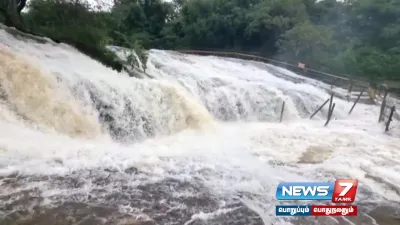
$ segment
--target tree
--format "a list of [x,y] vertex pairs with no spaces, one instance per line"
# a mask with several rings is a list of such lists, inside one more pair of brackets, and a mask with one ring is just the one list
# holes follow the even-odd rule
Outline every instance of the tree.
[[4,15],[5,22],[4,20],[5,25],[19,29],[23,29],[23,24],[21,15],[21,11],[25,8],[27,0],[3,0],[1,4],[0,5],[0,13],[1,11]]
[[[114,4],[107,12],[95,9],[83,0],[31,0],[28,12],[22,14],[24,23],[28,31],[73,45],[88,55],[113,68],[120,70],[124,67],[115,57],[106,50],[105,45],[117,45],[136,50],[140,58],[146,60],[145,49],[155,48],[168,49],[204,49],[246,51],[270,57],[279,57],[284,60],[295,64],[299,61],[305,62],[313,68],[337,74],[361,76],[370,80],[399,79],[400,61],[400,5],[398,0],[267,0],[173,0],[169,2],[161,0],[113,0]],[[21,26],[20,12],[25,6],[26,0],[3,0],[0,9],[6,17],[8,25]],[[130,65],[136,65],[134,57]],[[9,9],[10,13],[4,13]]]
[[287,31],[278,42],[279,52],[282,54],[281,59],[288,59],[292,61],[300,61],[304,62],[309,65],[312,64],[328,65],[330,63],[329,50],[330,46],[332,43],[332,32],[329,28],[322,26],[314,25],[308,21],[297,25],[293,28]]
[[57,42],[63,42],[72,45],[87,55],[116,70],[121,71],[123,67],[119,59],[111,52],[105,48],[109,41],[108,33],[112,28],[113,22],[110,13],[100,12],[93,10],[89,4],[83,0],[76,0],[72,1],[66,0],[31,0],[29,7],[29,11],[24,15],[24,19],[27,28],[30,32],[41,36],[45,36],[50,38]]

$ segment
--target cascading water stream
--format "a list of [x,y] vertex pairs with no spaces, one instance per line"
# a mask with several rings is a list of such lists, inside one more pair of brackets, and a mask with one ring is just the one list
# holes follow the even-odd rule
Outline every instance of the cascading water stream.
[[[0,80],[1,85],[0,122],[0,224],[116,224],[120,225],[139,224],[197,224],[354,224],[396,224],[395,218],[399,208],[400,170],[399,142],[396,136],[397,128],[391,131],[392,136],[383,134],[381,125],[376,122],[379,110],[377,106],[358,104],[352,115],[346,115],[351,103],[335,98],[336,107],[333,120],[328,127],[323,127],[326,109],[309,121],[308,116],[329,97],[324,84],[317,81],[300,77],[283,69],[256,62],[212,57],[191,56],[167,51],[151,50],[147,72],[155,79],[139,79],[110,70],[69,46],[50,42],[40,43],[22,38],[16,38],[0,29]],[[337,177],[352,177],[360,180],[357,202],[360,206],[360,216],[356,218],[278,218],[274,216],[276,186],[281,181],[331,181]],[[277,123],[283,100],[286,104],[283,123]]]

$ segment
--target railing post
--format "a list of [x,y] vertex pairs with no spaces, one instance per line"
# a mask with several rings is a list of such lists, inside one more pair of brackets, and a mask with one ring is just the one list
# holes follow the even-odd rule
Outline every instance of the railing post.
[[[313,113],[310,117],[311,120],[323,107],[327,104],[330,99],[328,99]],[[329,111],[328,112],[329,114]]]
[[362,91],[361,91],[354,103],[350,110],[348,114],[350,115],[353,110],[355,106],[358,102],[363,93],[364,93],[365,89]]
[[351,97],[351,93],[354,85],[354,81],[352,80],[350,80],[350,82],[348,90],[348,95],[347,100],[349,101]]
[[328,113],[328,117],[326,122],[324,126],[327,126],[329,123],[331,119],[333,112],[333,111],[335,107],[335,103],[334,102],[331,109]]
[[383,99],[382,103],[381,104],[380,112],[378,122],[381,122],[383,119],[383,117],[386,105],[386,99]]
[[280,122],[282,122],[284,109],[285,107],[285,101],[283,101],[282,106],[280,117]]
[[392,120],[393,115],[395,110],[395,106],[393,106],[392,105],[391,110],[388,120],[386,124],[385,132],[389,131],[389,126]]
[[379,117],[378,122],[382,122],[380,121],[384,120],[384,113],[386,106],[387,97],[388,93],[388,91],[386,88],[385,93],[382,101]]
[[329,105],[329,108],[328,113],[330,111],[332,107],[333,99],[334,94],[333,91],[331,93]]
[[[323,82],[331,86],[331,90],[334,87],[332,86],[342,84],[342,80],[351,81],[350,86],[348,90],[350,93],[352,90],[354,84],[355,86],[357,80],[350,79],[343,76],[339,76],[316,70],[310,68],[304,63],[298,63],[298,65],[281,61],[274,59],[254,55],[254,53],[237,52],[217,51],[187,50],[177,50],[180,52],[185,54],[206,55],[223,56],[233,58],[239,58],[245,60],[255,60],[266,63],[269,63],[273,65],[283,67],[300,74],[305,75],[303,76],[314,77],[326,76],[330,78],[327,80],[323,79]],[[293,68],[299,68],[299,67],[303,70],[301,72]],[[330,82],[329,82],[331,78],[335,78]]]

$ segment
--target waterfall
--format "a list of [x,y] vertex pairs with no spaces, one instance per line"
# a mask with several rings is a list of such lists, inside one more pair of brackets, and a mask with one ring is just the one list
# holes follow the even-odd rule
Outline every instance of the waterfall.
[[[377,122],[380,107],[358,103],[351,116],[346,114],[353,103],[337,98],[333,99],[336,104],[332,122],[324,128],[327,112],[327,106],[310,121],[309,115],[329,97],[328,86],[316,80],[305,78],[281,68],[258,62],[209,56],[187,55],[171,51],[150,50],[146,73],[141,79],[114,71],[67,45],[54,43],[48,39],[16,37],[0,29],[0,224],[94,224],[98,225],[159,224],[167,225],[180,224],[256,225],[271,224],[330,224],[335,220],[340,224],[358,224],[361,220],[368,224],[395,224],[400,207],[399,133],[396,127],[386,135],[381,124]],[[333,181],[336,177],[360,179],[356,200],[360,216],[354,218],[306,217],[280,218],[275,216],[275,205],[288,203],[275,200],[276,187],[280,181]],[[282,123],[279,119],[283,101],[285,105]],[[112,48],[122,57],[121,48]],[[312,204],[304,202],[295,204]]]

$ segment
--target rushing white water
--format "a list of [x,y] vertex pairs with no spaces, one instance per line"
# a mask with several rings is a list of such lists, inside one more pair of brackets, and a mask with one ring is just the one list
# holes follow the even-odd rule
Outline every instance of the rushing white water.
[[[336,107],[333,121],[325,128],[326,108],[312,120],[308,119],[309,115],[330,96],[324,89],[325,85],[314,80],[302,78],[285,70],[261,63],[211,57],[192,56],[166,51],[151,50],[147,72],[156,79],[138,79],[113,71],[66,45],[50,43],[40,44],[30,40],[18,39],[0,30],[0,81],[4,96],[0,106],[0,177],[18,173],[22,176],[68,176],[82,170],[100,170],[107,167],[120,171],[134,167],[144,173],[136,176],[121,177],[130,187],[171,178],[186,181],[200,182],[216,196],[235,196],[241,194],[240,200],[261,215],[266,224],[285,224],[290,220],[274,217],[276,185],[281,181],[332,181],[337,177],[358,178],[361,183],[356,204],[363,204],[369,210],[378,205],[400,205],[400,144],[396,120],[389,135],[383,133],[383,125],[377,123],[379,106],[358,104],[351,115],[346,115],[352,103],[335,98]],[[51,179],[42,181],[28,180],[18,188],[8,185],[2,179],[0,196],[40,187],[47,204],[51,205],[73,194],[92,195],[98,187],[95,183],[93,174],[87,176],[83,173],[77,176],[85,178],[80,188],[57,188]],[[208,219],[213,212],[194,211],[192,219]],[[123,187],[116,184],[102,187],[106,192],[123,191]],[[283,100],[286,104],[282,123],[278,123]],[[121,206],[120,210],[135,213],[134,206]],[[1,213],[2,206],[16,200],[11,198],[8,202],[0,203],[0,216],[6,216],[6,212]],[[277,78],[273,73],[287,74],[288,79]],[[174,195],[184,196],[195,194],[176,192],[171,189]],[[301,83],[292,82],[293,78],[302,79]],[[372,224],[371,219],[366,222],[357,224]]]

